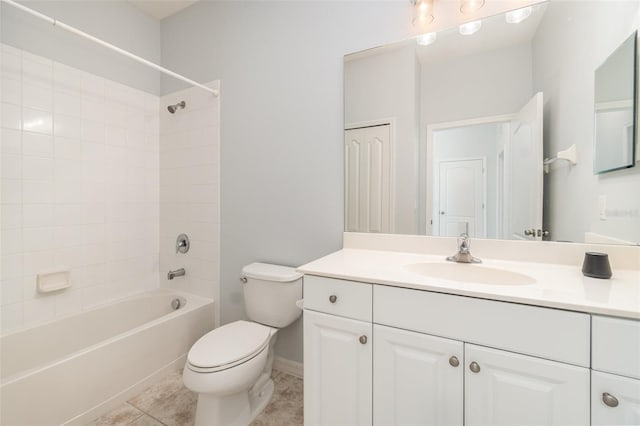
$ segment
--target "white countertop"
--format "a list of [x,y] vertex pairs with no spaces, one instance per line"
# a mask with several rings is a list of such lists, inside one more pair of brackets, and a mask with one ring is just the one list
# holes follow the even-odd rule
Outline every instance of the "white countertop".
[[443,256],[389,251],[346,248],[299,267],[298,271],[307,274],[379,284],[510,302],[622,317],[640,319],[640,272],[636,270],[614,270],[610,280],[584,277],[581,272],[581,266],[575,266],[541,263],[508,261],[495,259],[484,259],[482,264],[459,265],[468,268],[496,268],[527,275],[535,279],[535,283],[522,285],[491,285],[478,283],[453,281],[433,278],[407,271],[403,266],[417,263],[436,262],[441,263],[445,260]]

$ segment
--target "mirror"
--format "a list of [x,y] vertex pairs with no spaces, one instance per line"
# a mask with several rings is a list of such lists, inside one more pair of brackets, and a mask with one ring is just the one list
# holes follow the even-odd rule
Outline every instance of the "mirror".
[[595,138],[594,173],[604,173],[634,166],[635,130],[635,109],[636,71],[636,33],[633,33],[618,49],[617,48],[595,72]]
[[457,28],[440,31],[432,44],[420,45],[413,39],[347,55],[344,62],[345,150],[345,231],[432,235],[457,235],[464,230],[476,238],[542,240],[637,245],[640,241],[640,166],[597,175],[593,171],[595,155],[594,109],[596,69],[637,29],[640,6],[637,1],[590,1],[553,1],[534,5],[528,18],[518,23],[507,23],[506,14],[483,19],[481,29],[473,35],[461,35]]

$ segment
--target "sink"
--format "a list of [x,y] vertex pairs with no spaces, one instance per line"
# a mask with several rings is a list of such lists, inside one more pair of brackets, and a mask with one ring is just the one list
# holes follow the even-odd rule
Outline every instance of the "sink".
[[511,271],[474,264],[428,262],[424,263],[417,263],[404,266],[406,271],[427,277],[459,282],[488,284],[495,285],[526,285],[536,283],[535,279],[527,275]]

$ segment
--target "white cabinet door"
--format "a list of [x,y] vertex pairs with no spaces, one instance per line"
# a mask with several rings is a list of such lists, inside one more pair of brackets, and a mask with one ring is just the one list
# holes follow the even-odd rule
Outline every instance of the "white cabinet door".
[[378,325],[374,325],[374,395],[373,424],[382,426],[401,425],[430,425],[439,426],[463,424],[463,343],[456,341]]
[[590,420],[589,370],[585,368],[473,345],[465,344],[465,425],[521,426],[530,425],[542,426],[547,425],[567,426],[572,425],[588,425]]
[[640,425],[640,380],[604,373],[596,371],[592,371],[592,397],[591,401],[592,417],[592,426],[617,425]]
[[304,408],[304,420],[306,426],[319,425],[344,426],[372,425],[372,323],[364,322],[305,310],[304,317]]

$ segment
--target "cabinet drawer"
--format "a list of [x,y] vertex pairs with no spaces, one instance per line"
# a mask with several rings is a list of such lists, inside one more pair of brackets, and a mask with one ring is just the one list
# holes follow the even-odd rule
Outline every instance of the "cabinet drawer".
[[538,307],[430,292],[376,285],[374,289],[374,322],[492,347],[564,362],[586,367],[590,366],[590,316],[586,314]]
[[640,379],[640,321],[598,316],[593,316],[592,321],[593,334],[592,351],[592,369],[623,375]]
[[304,277],[304,308],[308,309],[345,317],[372,322],[372,285],[364,283],[306,275]]
[[595,371],[591,371],[591,398],[592,426],[619,425],[640,425],[640,400],[638,397],[640,394],[640,380],[633,379]]

